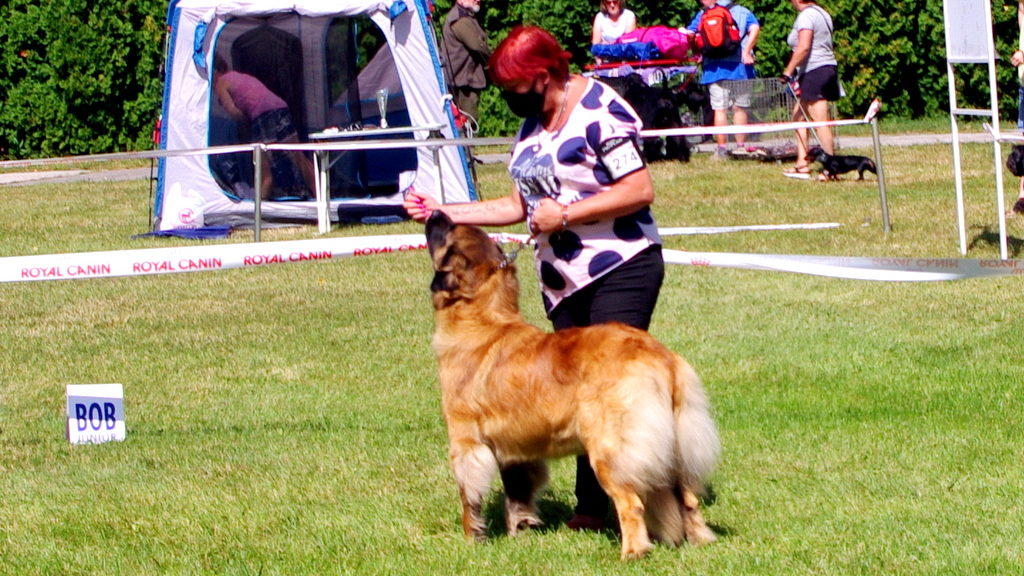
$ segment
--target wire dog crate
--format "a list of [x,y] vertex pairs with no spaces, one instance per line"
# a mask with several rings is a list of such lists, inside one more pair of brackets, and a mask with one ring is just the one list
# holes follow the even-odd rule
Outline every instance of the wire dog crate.
[[[787,86],[776,78],[758,78],[756,79],[722,82],[731,88],[734,94],[750,93],[750,104],[747,110],[748,124],[771,123],[783,123],[792,121],[794,110],[799,103]],[[797,144],[795,131],[752,133],[747,135],[745,148],[736,148],[730,154],[735,158],[749,158],[767,161],[791,160],[796,158]],[[808,134],[809,146],[817,145],[817,137],[812,129]],[[830,104],[832,117],[835,117],[834,104]],[[835,127],[831,127],[833,138],[836,139]],[[730,123],[732,114],[730,110]]]

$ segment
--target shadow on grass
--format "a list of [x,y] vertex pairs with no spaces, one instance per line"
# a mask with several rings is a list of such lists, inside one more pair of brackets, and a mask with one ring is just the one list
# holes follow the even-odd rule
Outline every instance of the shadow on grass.
[[[538,501],[538,507],[543,526],[530,529],[541,534],[561,530],[573,515],[573,508],[566,503],[541,497]],[[486,534],[488,539],[507,537],[507,533],[505,525],[504,492],[498,492],[488,501],[483,512],[487,522]],[[605,528],[598,532],[603,535],[610,541],[617,543],[621,540],[617,517],[612,506],[609,511],[606,517]],[[701,500],[702,506],[706,508],[714,505],[717,500],[717,494],[712,486],[708,486],[707,492]],[[729,528],[708,522],[708,527],[719,537],[727,537],[733,534]]]
[[[530,529],[535,532],[544,533],[559,530],[571,518],[573,511],[572,507],[565,503],[541,497],[537,503],[543,525]],[[487,538],[494,538],[508,536],[505,524],[504,493],[499,491],[490,499],[485,507],[484,514],[487,521]]]
[[[988,226],[980,227],[980,232],[976,233],[969,243],[968,250],[981,246],[986,246],[999,247],[1000,242],[998,230],[993,230]],[[1009,258],[1015,258],[1019,256],[1024,246],[1024,239],[1019,238],[1007,235],[1007,250]]]

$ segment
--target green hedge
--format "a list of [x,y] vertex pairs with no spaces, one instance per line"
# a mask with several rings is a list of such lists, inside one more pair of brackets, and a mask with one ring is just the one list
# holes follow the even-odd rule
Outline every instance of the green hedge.
[[[164,26],[167,0],[4,0],[0,9],[0,159],[86,154],[149,148],[152,127],[160,112]],[[883,99],[887,116],[904,118],[932,117],[949,110],[941,0],[895,0],[869,3],[862,0],[822,0],[821,4],[834,15],[840,72],[849,97],[838,103],[841,117],[855,117],[863,113],[874,96]],[[516,24],[527,21],[550,29],[574,55],[574,66],[578,68],[589,62],[590,25],[597,6],[573,0],[485,0],[481,17],[494,45]],[[785,40],[796,14],[785,0],[742,0],[763,21],[758,53],[758,72],[763,76],[777,76],[789,52]],[[686,26],[698,7],[694,0],[630,3],[642,25]],[[960,105],[987,108],[987,66],[958,66]],[[484,94],[481,106],[481,135],[508,135],[517,124],[492,88]],[[998,54],[1008,59],[1017,39],[1016,2],[992,3]],[[1000,61],[998,75],[1004,121],[1016,118],[1016,77],[1011,66]],[[452,0],[439,0],[435,13],[441,21]]]
[[158,117],[162,83],[160,72],[163,50],[165,0],[6,0],[0,7],[0,67],[0,158],[15,158],[89,154],[151,147],[150,138],[154,121]]

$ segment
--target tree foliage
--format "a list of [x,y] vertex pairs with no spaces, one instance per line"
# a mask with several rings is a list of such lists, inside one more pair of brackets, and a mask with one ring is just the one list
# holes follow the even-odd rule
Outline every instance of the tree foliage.
[[145,147],[158,114],[161,89],[160,67],[162,58],[164,0],[7,0],[0,7],[0,44],[5,48],[0,55],[0,157],[56,156],[104,152]]
[[[164,18],[168,0],[5,0],[0,3],[0,131],[0,158],[69,155],[147,148],[154,120],[159,116],[162,81]],[[837,104],[842,117],[860,116],[874,97],[881,99],[889,116],[910,118],[940,115],[949,109],[942,0],[892,0],[884,3],[859,0],[821,0],[820,4],[833,15],[840,74],[848,96]],[[577,71],[590,61],[589,50],[591,23],[597,8],[597,0],[483,0],[482,22],[494,46],[518,23],[536,24],[551,30],[573,55],[573,66]],[[790,53],[785,41],[796,15],[789,2],[774,0],[738,0],[753,11],[762,23],[757,70],[764,78],[778,75]],[[1017,43],[1016,2],[1001,0],[992,3],[1000,105],[1004,120],[1016,117],[1016,73],[1007,61]],[[640,25],[687,26],[700,5],[694,0],[632,1],[628,6],[636,12]],[[956,76],[961,107],[988,108],[987,65],[957,65]],[[497,89],[490,88],[482,95],[480,126],[482,135],[508,135],[518,123],[501,101]],[[436,0],[435,21],[440,22],[454,0]]]

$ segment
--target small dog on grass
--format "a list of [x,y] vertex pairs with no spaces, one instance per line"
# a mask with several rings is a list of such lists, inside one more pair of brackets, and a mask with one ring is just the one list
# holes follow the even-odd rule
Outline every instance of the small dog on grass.
[[859,176],[858,180],[864,180],[863,172],[868,171],[877,175],[877,170],[874,161],[865,156],[847,155],[830,155],[819,146],[814,146],[808,150],[805,160],[810,163],[817,162],[822,166],[821,174],[824,180],[839,180],[839,175],[856,170]]

